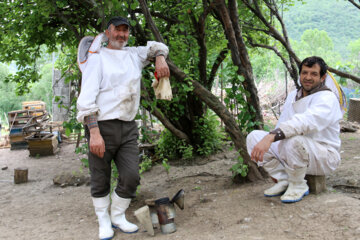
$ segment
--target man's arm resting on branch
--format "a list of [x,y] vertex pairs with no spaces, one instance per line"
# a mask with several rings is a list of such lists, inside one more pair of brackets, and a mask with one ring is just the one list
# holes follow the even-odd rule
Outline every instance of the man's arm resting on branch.
[[157,72],[157,76],[159,79],[165,77],[169,77],[170,75],[170,73],[168,65],[165,59],[164,55],[157,55],[155,61],[155,71]]
[[101,158],[103,158],[105,150],[105,144],[100,132],[98,125],[97,118],[95,114],[87,116],[84,119],[86,124],[89,129],[90,135],[89,146],[90,152],[91,152]]

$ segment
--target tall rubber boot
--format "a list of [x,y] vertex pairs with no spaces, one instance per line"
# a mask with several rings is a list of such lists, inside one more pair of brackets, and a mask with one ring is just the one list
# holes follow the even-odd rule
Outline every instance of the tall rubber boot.
[[138,231],[138,227],[136,225],[131,223],[127,221],[125,214],[126,209],[130,206],[131,199],[123,198],[119,197],[114,191],[111,196],[112,200],[111,209],[111,216],[112,226],[116,229],[120,229],[122,232],[127,233],[135,233]]
[[306,183],[305,177],[307,169],[307,167],[302,167],[304,168],[298,168],[294,170],[286,169],[287,174],[288,172],[289,180],[289,185],[287,189],[287,190],[283,196],[281,196],[281,201],[284,203],[292,203],[300,201],[303,197],[308,195],[309,193],[309,188],[307,184]]
[[277,180],[277,183],[270,188],[265,190],[264,192],[264,196],[267,197],[273,197],[282,195],[286,190],[288,186],[288,176],[283,165],[280,162],[280,161],[274,158],[263,165],[263,167],[268,173],[271,177]]
[[99,228],[99,239],[104,240],[109,240],[113,238],[114,234],[114,232],[112,228],[110,217],[108,210],[110,205],[110,199],[108,194],[107,196],[99,198],[92,198],[94,207],[95,208],[95,212],[98,218]]

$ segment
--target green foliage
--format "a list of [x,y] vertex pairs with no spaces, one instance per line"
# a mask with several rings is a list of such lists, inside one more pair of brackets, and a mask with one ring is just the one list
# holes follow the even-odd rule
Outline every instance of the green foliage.
[[117,183],[118,175],[118,171],[115,163],[112,159],[111,164],[111,181],[110,185],[111,187],[111,191],[109,192],[113,192],[116,187]]
[[52,70],[51,72],[52,64],[43,64],[40,70],[43,76],[37,82],[29,84],[32,89],[32,91],[22,96],[18,96],[16,91],[18,84],[13,82],[7,82],[6,80],[9,75],[8,65],[0,64],[0,117],[10,111],[23,109],[21,103],[24,101],[41,101],[45,102],[47,111],[51,113],[52,105]]
[[257,49],[252,49],[249,51],[251,63],[252,63],[255,80],[258,84],[261,81],[265,81],[267,80],[272,81],[276,78],[275,74],[276,70],[281,70],[279,71],[283,74],[285,70],[285,68],[282,62],[279,57],[277,57],[273,51],[266,50],[266,49],[259,48]]
[[168,175],[169,175],[170,167],[170,165],[168,163],[168,159],[167,158],[163,158],[162,162],[162,166],[163,166],[167,174]]
[[340,52],[341,56],[346,56],[348,53],[346,49],[347,44],[351,41],[360,38],[360,33],[358,29],[360,29],[360,11],[347,1],[340,1],[319,0],[315,1],[305,1],[306,3],[295,2],[295,5],[287,8],[288,10],[283,12],[285,22],[290,38],[299,41],[304,32],[309,29],[317,29],[326,31],[331,38],[333,38],[335,50]]
[[360,38],[358,39],[350,42],[347,48],[349,50],[350,54],[349,62],[352,66],[352,70],[355,75],[359,75],[360,73]]
[[359,39],[352,41],[351,40],[347,47],[350,53],[350,57],[354,58],[358,58],[359,60],[360,46],[360,37]]
[[89,143],[85,143],[75,149],[75,153],[78,154],[87,154],[89,149],[88,144]]
[[156,154],[163,156],[170,159],[182,158],[183,159],[188,159],[192,158],[194,154],[203,155],[208,155],[213,153],[217,151],[221,148],[222,140],[224,139],[224,135],[221,131],[219,127],[219,121],[216,115],[212,112],[208,111],[204,118],[198,118],[195,122],[195,126],[193,129],[193,136],[197,136],[196,140],[200,143],[197,144],[195,149],[190,145],[185,142],[185,140],[181,140],[174,136],[170,131],[166,129],[162,132],[156,148]]
[[238,175],[241,175],[242,177],[246,177],[247,174],[249,169],[248,166],[249,165],[244,164],[243,158],[239,155],[238,160],[237,158],[237,163],[232,166],[229,170],[232,172],[232,178],[234,178]]
[[233,75],[229,75],[231,80],[231,87],[225,88],[226,94],[224,101],[228,109],[235,115],[237,123],[244,133],[249,132],[254,129],[256,125],[261,123],[252,121],[254,113],[255,113],[255,109],[247,103],[247,97],[249,97],[249,93],[244,89],[241,82],[243,82],[243,77],[238,75],[233,70]]
[[[194,135],[198,136],[198,140],[202,143],[196,146],[196,150],[197,154],[202,155],[209,155],[218,151],[221,147],[224,138],[224,134],[220,131],[220,123],[217,116],[213,112],[208,110],[206,114],[203,118],[198,118],[195,122],[195,127],[193,131]],[[185,151],[183,151],[183,157],[186,159]]]
[[160,159],[164,156],[169,159],[184,158],[184,159],[193,157],[192,156],[192,146],[186,143],[185,140],[181,140],[173,135],[169,130],[166,129],[161,133],[160,138],[157,144],[156,153],[160,158]]
[[310,56],[319,56],[323,58],[329,66],[334,66],[337,62],[341,61],[341,57],[339,53],[334,50],[334,45],[332,40],[329,36],[328,33],[323,30],[313,29],[307,29],[301,37],[301,41],[299,42],[293,41],[293,48],[297,53],[300,59],[303,59]]
[[81,158],[81,161],[83,165],[85,168],[89,168],[89,163],[88,158]]
[[140,168],[139,172],[140,176],[142,173],[150,170],[152,166],[152,162],[151,158],[150,158],[146,155],[144,155],[143,158],[142,162],[139,164]]

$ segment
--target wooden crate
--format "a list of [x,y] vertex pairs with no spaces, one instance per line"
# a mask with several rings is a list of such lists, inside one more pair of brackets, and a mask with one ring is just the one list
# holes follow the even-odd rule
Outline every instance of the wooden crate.
[[53,155],[55,154],[58,148],[58,143],[57,136],[53,134],[37,134],[35,135],[27,138],[29,153],[30,151],[30,156],[36,156],[41,155],[39,156]]

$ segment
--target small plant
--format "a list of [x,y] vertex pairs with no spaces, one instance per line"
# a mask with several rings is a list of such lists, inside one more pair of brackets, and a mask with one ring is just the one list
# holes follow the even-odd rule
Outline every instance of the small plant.
[[191,159],[193,156],[193,147],[190,145],[183,145],[179,146],[179,151],[182,155],[182,158],[185,159]]
[[144,155],[143,158],[144,159],[139,165],[140,167],[139,172],[140,176],[142,173],[147,171],[151,169],[152,165],[152,161],[151,158],[150,158],[146,155]]
[[75,153],[78,154],[87,154],[88,150],[88,145],[89,144],[85,143],[75,149]]
[[166,171],[168,176],[169,176],[170,166],[168,163],[168,159],[167,158],[163,158],[162,162],[162,166],[164,167]]
[[229,169],[232,173],[232,178],[234,179],[237,175],[241,175],[242,177],[246,177],[247,174],[249,169],[248,170],[248,165],[244,164],[243,158],[240,155],[237,160],[237,163],[235,164]]
[[80,160],[83,164],[85,168],[89,168],[89,163],[88,158],[81,158],[81,160]]

